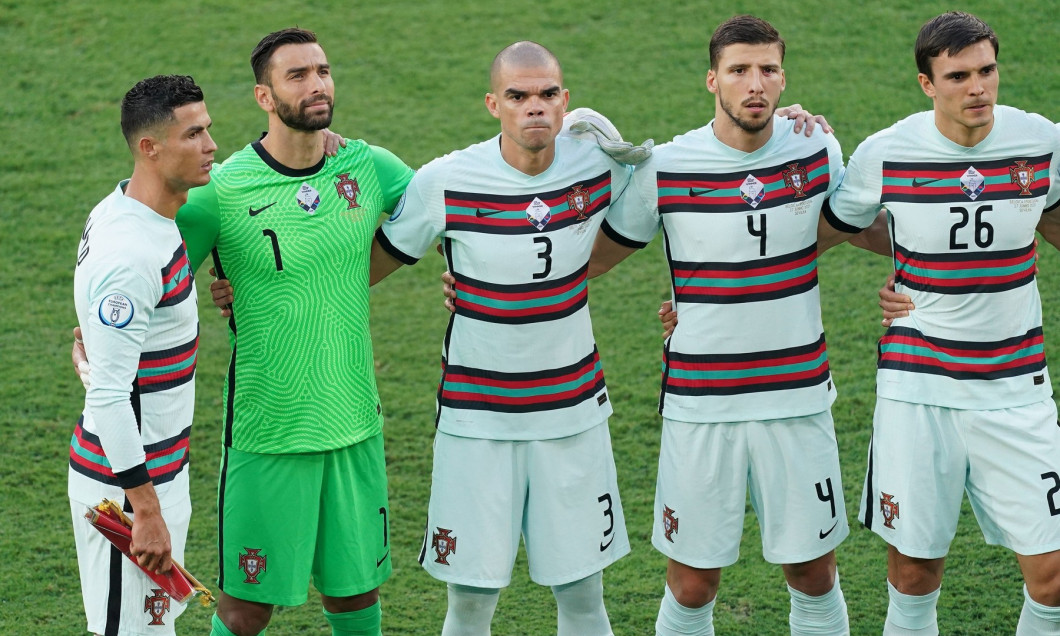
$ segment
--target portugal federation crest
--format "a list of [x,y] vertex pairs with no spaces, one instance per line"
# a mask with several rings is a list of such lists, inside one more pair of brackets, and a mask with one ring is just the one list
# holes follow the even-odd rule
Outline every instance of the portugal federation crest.
[[252,584],[259,584],[257,577],[266,570],[266,563],[267,557],[264,555],[260,555],[261,549],[244,548],[246,554],[239,554],[239,569],[245,571],[246,577],[243,583]]
[[360,189],[356,179],[351,179],[349,173],[337,175],[338,182],[335,185],[337,191],[340,196],[347,200],[348,204],[348,209],[358,208],[357,198],[360,192]]
[[148,625],[153,626],[157,626],[166,624],[161,620],[170,608],[170,598],[163,589],[152,588],[153,596],[146,596],[145,601],[144,612],[151,616],[151,620]]
[[1035,171],[1034,167],[1026,165],[1028,161],[1022,160],[1017,160],[1015,165],[1010,167],[1010,182],[1018,185],[1021,189],[1019,196],[1033,196],[1030,188],[1035,179]]
[[880,506],[881,514],[884,520],[884,526],[894,530],[893,521],[899,518],[899,503],[893,500],[893,495],[881,492]]
[[451,535],[452,530],[438,527],[437,532],[433,533],[432,540],[432,547],[436,554],[435,562],[444,565],[449,565],[447,558],[451,554],[455,554],[457,538]]
[[785,185],[794,191],[794,198],[805,198],[804,188],[808,185],[807,171],[796,162],[788,165],[786,170],[781,173],[784,181]]
[[674,515],[675,511],[667,506],[664,505],[663,518],[663,523],[664,535],[667,540],[673,543],[672,535],[678,533],[679,519]]
[[582,189],[582,185],[575,185],[570,193],[567,194],[567,203],[569,209],[577,213],[576,221],[583,221],[588,218],[585,213],[589,206],[590,202],[590,193]]

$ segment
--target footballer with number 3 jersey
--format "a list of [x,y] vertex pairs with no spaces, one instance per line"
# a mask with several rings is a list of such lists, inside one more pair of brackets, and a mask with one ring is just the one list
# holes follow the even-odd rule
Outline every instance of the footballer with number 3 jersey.
[[501,135],[430,162],[416,173],[394,215],[376,232],[372,280],[420,259],[439,236],[456,288],[455,310],[444,338],[430,504],[420,562],[432,576],[449,583],[449,607],[441,634],[487,634],[500,589],[508,585],[522,535],[533,581],[552,587],[558,605],[558,635],[594,636],[612,633],[603,604],[601,570],[629,551],[607,423],[612,410],[592,332],[587,301],[588,262],[598,227],[629,182],[631,169],[608,156],[595,141],[558,136],[568,98],[556,57],[535,42],[519,42],[503,50],[494,61],[486,106],[501,122]]

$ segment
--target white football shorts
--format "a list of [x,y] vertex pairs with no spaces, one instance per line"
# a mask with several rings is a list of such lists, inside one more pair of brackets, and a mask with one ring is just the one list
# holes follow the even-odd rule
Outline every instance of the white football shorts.
[[553,586],[574,582],[600,571],[630,551],[619,492],[607,421],[576,435],[550,440],[510,441],[458,437],[437,431],[427,525],[419,561],[433,577],[450,583],[485,588],[502,588],[509,584],[521,537],[525,542],[531,579],[541,585]]
[[833,422],[829,411],[807,416],[761,421],[717,423],[689,423],[664,418],[656,493],[652,544],[668,558],[695,568],[719,568],[734,564],[738,560],[748,491],[760,525],[764,559],[772,563],[789,564],[808,562],[834,550],[849,533]]
[[1060,428],[1053,399],[1019,407],[993,410],[963,410],[877,398],[866,476],[859,514],[861,522],[906,556],[929,559],[945,557],[956,532],[962,497],[965,491],[987,543],[1006,547],[1019,554],[1032,555],[1060,549]]
[[[163,591],[127,557],[119,552],[84,517],[88,508],[101,502],[81,502],[70,498],[70,504],[83,600],[87,621],[87,630],[96,634],[116,633],[122,636],[174,636],[174,622],[184,611],[185,605],[172,599]],[[170,535],[173,558],[183,564],[186,539],[191,515],[191,497],[178,498],[162,511]],[[124,497],[117,497],[115,502],[124,503]],[[131,518],[135,518],[134,513],[125,513]]]

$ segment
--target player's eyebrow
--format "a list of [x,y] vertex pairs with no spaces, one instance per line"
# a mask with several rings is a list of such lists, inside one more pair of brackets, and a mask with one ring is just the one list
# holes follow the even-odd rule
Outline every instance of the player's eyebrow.
[[304,73],[314,68],[321,70],[330,70],[330,65],[331,64],[327,63],[316,65],[304,66],[289,68],[286,70],[286,74],[289,75],[301,73]]

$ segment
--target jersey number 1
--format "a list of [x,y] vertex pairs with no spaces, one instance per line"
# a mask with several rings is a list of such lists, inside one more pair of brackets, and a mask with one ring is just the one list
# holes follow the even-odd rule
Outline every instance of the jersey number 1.
[[282,271],[283,267],[277,235],[272,229],[262,229],[263,236],[270,238],[273,251],[276,271]]

